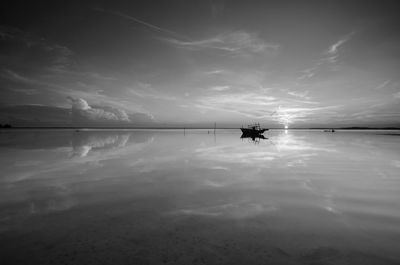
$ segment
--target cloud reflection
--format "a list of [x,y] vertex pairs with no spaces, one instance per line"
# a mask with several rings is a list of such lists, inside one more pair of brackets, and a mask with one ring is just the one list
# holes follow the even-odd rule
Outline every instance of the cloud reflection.
[[252,202],[240,202],[238,203],[228,203],[219,205],[215,205],[206,207],[195,208],[183,209],[176,212],[176,214],[189,215],[194,215],[208,217],[217,217],[235,219],[240,219],[253,217],[259,215],[270,213],[278,210],[275,206],[267,204],[258,203]]
[[1,202],[12,204],[18,203],[18,207],[14,207],[4,218],[0,218],[0,230],[6,229],[13,224],[15,220],[19,220],[27,218],[31,215],[43,214],[56,211],[65,211],[81,202],[77,195],[78,189],[76,184],[88,183],[92,186],[102,180],[116,177],[115,171],[108,172],[110,168],[105,168],[103,163],[140,151],[153,139],[153,134],[149,132],[129,131],[98,131],[84,130],[77,132],[70,130],[58,130],[56,131],[26,131],[8,132],[1,135],[0,144],[2,158],[1,167],[4,173],[0,179],[0,186]]
[[[363,196],[362,189],[369,189],[374,193],[373,185],[396,180],[398,168],[398,151],[392,143],[396,138],[388,136],[339,132],[330,135],[321,131],[272,130],[265,134],[268,138],[255,145],[241,140],[239,131],[221,131],[212,136],[205,131],[186,131],[185,135],[180,131],[90,131],[24,132],[4,133],[0,139],[3,175],[0,179],[0,193],[4,203],[20,203],[10,215],[15,217],[70,209],[78,204],[98,203],[103,201],[134,200],[144,201],[143,207],[152,207],[155,202],[162,212],[182,216],[199,216],[216,218],[245,219],[272,213],[279,215],[286,214],[288,205],[292,207],[304,206],[328,214],[343,215],[346,211],[341,198]],[[380,137],[378,143],[374,137]]]
[[103,134],[105,135],[91,133],[89,134],[85,133],[80,133],[74,134],[72,145],[72,155],[75,156],[84,157],[88,155],[91,150],[102,149],[108,149],[121,148],[125,147],[129,140],[131,133],[119,134]]

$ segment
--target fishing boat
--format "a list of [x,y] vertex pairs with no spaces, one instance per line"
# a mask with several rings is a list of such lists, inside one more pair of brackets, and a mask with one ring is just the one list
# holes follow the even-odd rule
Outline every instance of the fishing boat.
[[248,125],[247,129],[242,127],[240,128],[243,134],[246,135],[258,135],[264,133],[264,132],[269,130],[270,129],[262,128],[261,128],[259,123],[254,123],[256,124]]

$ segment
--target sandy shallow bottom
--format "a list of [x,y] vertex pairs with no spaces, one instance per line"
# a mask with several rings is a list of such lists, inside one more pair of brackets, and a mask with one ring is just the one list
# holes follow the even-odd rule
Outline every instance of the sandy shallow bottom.
[[37,218],[21,225],[28,228],[19,228],[16,232],[12,230],[2,235],[1,246],[3,264],[267,264],[399,264],[397,259],[382,256],[374,243],[363,242],[359,244],[353,244],[361,239],[369,240],[368,236],[355,234],[350,228],[346,231],[340,230],[327,233],[303,224],[292,224],[298,226],[287,230],[288,224],[281,224],[277,218],[266,218],[260,217],[249,220],[212,220],[202,217],[163,217],[155,216],[145,210],[129,213],[122,213],[117,210],[104,212],[103,207],[111,207],[115,205],[104,205],[88,211],[74,211],[70,213]]
[[326,134],[319,132],[269,132],[268,138],[257,143],[240,137],[236,132],[222,132],[215,137],[202,131],[183,136],[180,132],[92,131],[79,133],[66,131],[62,132],[21,132],[0,136],[0,159],[4,174],[0,179],[0,264],[400,264],[400,179],[398,175],[400,167],[400,140],[397,136],[359,133]]

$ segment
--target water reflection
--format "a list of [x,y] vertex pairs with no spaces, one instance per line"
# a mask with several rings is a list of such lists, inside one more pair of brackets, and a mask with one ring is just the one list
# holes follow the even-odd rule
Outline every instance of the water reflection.
[[242,139],[246,139],[254,143],[255,144],[260,143],[261,140],[264,140],[269,139],[264,136],[265,135],[259,134],[244,134],[246,133],[242,134],[240,138]]
[[73,150],[72,149],[73,156],[77,156],[84,157],[88,155],[91,150],[94,152],[104,150],[125,147],[128,142],[131,135],[130,133],[119,133],[112,134],[101,132],[94,133],[92,132],[80,132],[73,134],[72,142],[72,146]]
[[[128,142],[133,143],[141,143],[148,142],[153,137],[154,133],[150,132],[136,131],[116,131],[86,130],[55,130],[51,131],[35,130],[31,131],[10,131],[2,132],[0,136],[0,148],[38,150],[64,148],[72,147],[71,154],[85,157],[92,149],[97,150],[118,149],[126,146]],[[89,151],[83,153],[79,150],[88,150]]]
[[[101,244],[105,239],[122,257],[121,247],[134,245],[135,249],[151,248],[152,257],[160,257],[177,249],[183,251],[177,256],[194,255],[187,246],[194,246],[199,249],[211,249],[223,258],[228,254],[215,246],[224,246],[227,241],[238,247],[230,253],[239,253],[242,257],[259,256],[261,252],[246,252],[249,248],[266,250],[275,263],[309,264],[325,259],[333,263],[355,263],[366,260],[364,253],[369,253],[368,259],[385,264],[386,260],[397,261],[400,213],[399,138],[394,136],[339,132],[332,134],[309,131],[269,131],[264,139],[241,138],[238,131],[219,131],[216,135],[201,131],[188,131],[184,134],[180,131],[99,131],[7,132],[0,135],[0,163],[3,173],[0,179],[0,235],[7,235],[8,245],[0,239],[0,246],[6,249],[10,246],[33,249],[38,239],[43,240],[40,246],[56,242],[66,242],[65,249],[59,245],[55,247],[59,252],[68,251],[73,245],[82,250],[82,232],[68,238],[62,231],[84,231],[85,240],[99,253],[110,246]],[[139,264],[149,262],[150,254],[142,254],[141,259],[131,259]],[[24,245],[13,235],[24,234]],[[48,253],[44,248],[39,247],[34,253]],[[48,236],[42,237],[45,228]]]
[[0,190],[2,194],[0,202],[9,202],[16,203],[21,200],[26,200],[25,206],[20,205],[14,208],[12,216],[20,218],[26,214],[36,214],[69,209],[78,203],[74,195],[76,191],[72,185],[83,182],[92,181],[115,176],[113,175],[105,176],[94,172],[104,168],[104,162],[122,157],[128,153],[138,151],[153,140],[153,133],[149,132],[105,131],[81,131],[77,132],[69,130],[63,131],[22,131],[2,133],[0,139],[0,154],[2,159],[1,166],[3,174],[0,180]]

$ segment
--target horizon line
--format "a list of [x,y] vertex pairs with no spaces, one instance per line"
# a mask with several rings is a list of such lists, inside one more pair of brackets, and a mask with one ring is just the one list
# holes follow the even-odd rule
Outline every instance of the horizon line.
[[[120,126],[116,127],[94,126],[83,126],[85,127],[79,126],[17,126],[15,127],[13,126],[9,128],[0,127],[0,129],[12,130],[13,129],[150,129],[173,130],[190,130],[207,129],[211,130],[218,129],[239,129],[242,127],[181,127],[173,126],[169,127],[168,126],[162,127],[151,127],[147,126],[131,127],[124,127]],[[400,127],[379,127],[357,126],[348,126],[344,127],[295,127],[291,128],[277,127],[267,128],[273,130],[290,130],[313,129],[342,129],[352,130],[350,129],[359,130],[372,130],[376,129],[387,130],[400,130]]]

